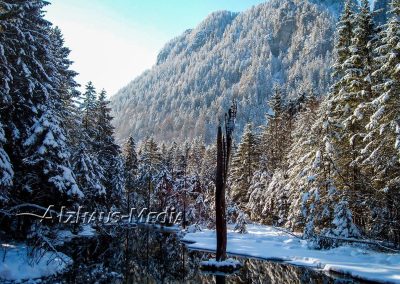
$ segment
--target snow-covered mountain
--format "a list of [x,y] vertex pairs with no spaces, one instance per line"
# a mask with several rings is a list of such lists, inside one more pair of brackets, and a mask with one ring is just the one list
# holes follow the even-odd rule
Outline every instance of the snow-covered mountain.
[[240,13],[221,11],[211,14],[195,28],[186,31],[181,35],[167,43],[158,55],[157,64],[134,80],[112,97],[112,104],[117,140],[122,143],[131,133],[137,141],[151,134],[160,141],[185,140],[202,135],[208,143],[214,139],[216,127],[234,97],[238,102],[238,130],[235,134],[240,135],[245,124],[250,121],[259,126],[265,121],[265,114],[268,110],[267,101],[272,94],[274,84],[280,84],[289,99],[304,93],[325,94],[330,82],[330,72],[335,24],[342,0],[307,1],[301,0],[272,0]]

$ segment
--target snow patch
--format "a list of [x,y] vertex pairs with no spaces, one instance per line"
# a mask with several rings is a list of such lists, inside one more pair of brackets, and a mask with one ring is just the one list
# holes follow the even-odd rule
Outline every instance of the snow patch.
[[[301,265],[313,268],[318,268],[327,271],[346,273],[355,277],[376,281],[395,283],[400,283],[400,254],[393,254],[378,252],[350,245],[345,245],[335,248],[327,250],[321,250],[311,249],[308,241],[301,239],[269,226],[251,224],[247,226],[248,233],[244,238],[242,234],[234,233],[231,226],[228,232],[227,252],[232,255],[241,255],[273,260],[282,260],[292,264]],[[186,234],[182,239],[190,249],[199,250],[215,251],[216,245],[216,236],[215,231],[209,230],[204,230],[199,232],[191,233]]]
[[9,244],[1,244],[0,255],[0,279],[11,281],[17,281],[47,277],[57,274],[65,270],[72,262],[71,258],[62,253],[57,254],[50,252],[40,252],[45,254],[39,259],[35,260],[29,257],[28,254],[31,250],[31,248],[24,244],[17,244],[13,245]]

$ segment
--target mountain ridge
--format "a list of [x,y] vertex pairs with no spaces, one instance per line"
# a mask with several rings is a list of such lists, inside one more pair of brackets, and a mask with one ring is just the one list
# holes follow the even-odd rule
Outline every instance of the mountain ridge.
[[[284,92],[288,98],[293,98],[305,92],[322,94],[327,91],[330,81],[329,72],[332,58],[333,38],[337,12],[327,8],[324,3],[314,3],[296,0],[273,0],[253,7],[246,11],[238,13],[219,11],[212,13],[195,28],[187,30],[179,36],[169,41],[159,53],[156,65],[132,81],[111,98],[117,141],[122,142],[130,135],[139,141],[147,136],[153,136],[160,141],[182,141],[202,136],[208,144],[215,138],[215,127],[233,98],[237,99],[239,107],[237,135],[240,135],[245,124],[251,120],[256,126],[264,124],[268,98],[272,95],[272,89],[275,84],[284,85]],[[338,7],[342,1],[321,1],[332,3]]]

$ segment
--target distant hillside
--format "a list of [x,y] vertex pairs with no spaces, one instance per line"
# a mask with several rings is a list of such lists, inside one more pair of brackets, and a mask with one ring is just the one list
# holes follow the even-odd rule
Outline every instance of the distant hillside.
[[160,141],[183,140],[201,136],[208,142],[214,139],[217,123],[233,98],[237,99],[239,106],[237,135],[240,135],[246,122],[251,121],[257,125],[264,123],[268,99],[271,95],[274,84],[282,84],[288,97],[295,97],[304,92],[323,94],[327,91],[330,81],[330,69],[334,36],[335,21],[342,1],[312,1],[320,4],[300,0],[273,0],[240,13],[234,13],[223,11],[213,13],[195,28],[168,42],[158,55],[157,64],[130,83],[112,98],[112,104],[117,140],[121,142],[131,133],[137,141],[150,134]]

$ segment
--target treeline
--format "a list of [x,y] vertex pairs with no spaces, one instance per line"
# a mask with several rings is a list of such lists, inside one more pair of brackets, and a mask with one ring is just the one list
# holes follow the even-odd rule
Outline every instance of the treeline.
[[301,97],[299,102],[286,102],[278,87],[271,102],[272,114],[268,114],[268,124],[259,132],[247,127],[233,159],[231,182],[233,200],[255,220],[263,223],[284,226],[296,231],[303,231],[306,237],[325,236],[359,238],[363,237],[400,242],[400,27],[400,1],[392,0],[387,24],[375,27],[368,0],[362,0],[359,6],[347,1],[336,30],[335,59],[333,77],[334,81],[329,94],[319,101],[311,93]]
[[103,209],[121,205],[124,187],[123,176],[123,161],[120,150],[114,141],[109,105],[105,90],[97,94],[91,82],[86,86],[86,90],[82,95],[77,90],[78,85],[73,78],[78,74],[70,69],[72,63],[68,58],[70,50],[66,47],[60,30],[44,19],[43,10],[48,2],[39,0],[0,1],[0,197],[0,217],[1,231],[13,232],[23,237],[29,232],[33,220],[28,218],[16,218],[14,214],[20,211],[43,214],[38,208],[53,205],[57,208],[64,205],[71,209],[83,204],[87,209]]

